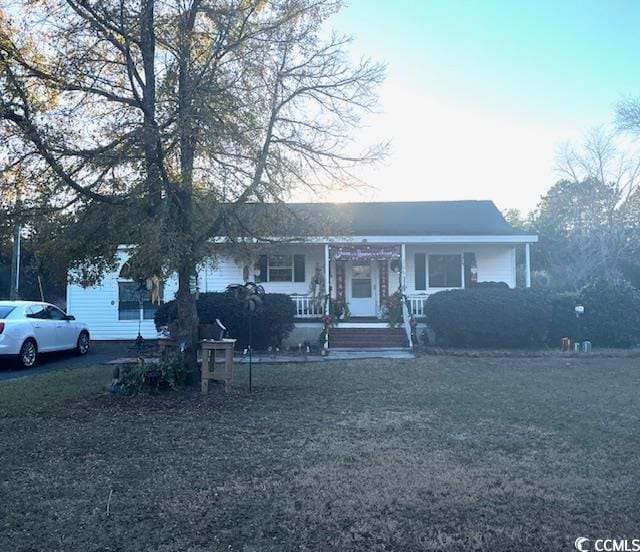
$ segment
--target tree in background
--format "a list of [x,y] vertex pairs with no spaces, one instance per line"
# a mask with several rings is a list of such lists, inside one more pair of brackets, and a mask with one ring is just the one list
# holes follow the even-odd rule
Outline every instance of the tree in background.
[[542,280],[560,290],[576,290],[597,279],[623,276],[632,281],[640,282],[636,277],[639,242],[638,224],[640,212],[637,208],[639,195],[640,173],[640,156],[623,151],[618,145],[616,134],[601,128],[589,132],[581,146],[567,145],[558,151],[556,171],[563,177],[542,198],[536,209],[526,217],[513,210],[504,213],[514,227],[539,234],[539,241],[532,250],[533,285]]
[[[623,100],[617,107],[616,120],[618,131],[635,139],[640,138],[640,99],[637,98]],[[622,211],[627,226],[632,229],[633,236],[637,243],[640,239],[640,190],[636,189],[630,195]],[[638,245],[635,259],[630,260],[623,262],[623,274],[634,286],[640,288],[640,245]]]
[[592,281],[597,277],[607,277],[620,272],[617,260],[623,251],[618,242],[620,235],[620,221],[612,188],[594,179],[578,182],[563,180],[555,184],[540,201],[533,217],[533,226],[540,237],[537,249],[538,268],[547,272],[554,287],[565,290],[575,290]]
[[178,275],[179,332],[190,368],[194,369],[198,318],[189,282],[199,263],[216,255],[219,249],[211,236],[234,238],[240,235],[253,239],[272,234],[274,221],[244,220],[233,207],[252,202],[284,202],[293,189],[352,184],[351,167],[380,159],[384,146],[357,151],[350,140],[351,132],[376,103],[375,91],[383,76],[383,67],[366,59],[352,64],[346,52],[348,40],[334,35],[323,38],[323,22],[340,8],[340,2],[328,0],[172,0],[167,2],[119,0],[30,0],[11,12],[0,10],[0,135],[6,145],[0,194],[13,194],[12,209],[41,222],[45,213],[59,212],[43,235],[54,236],[42,258],[67,257],[77,279],[86,284],[98,281],[106,269],[114,266],[117,244],[133,244],[131,265],[140,277]]
[[[35,245],[31,238],[27,236],[21,240],[21,261],[19,297],[23,300],[45,301],[56,304],[62,308],[66,307],[66,290],[65,281],[53,278],[45,269],[35,251]],[[0,242],[0,300],[9,300],[12,256],[12,245],[10,241]]]

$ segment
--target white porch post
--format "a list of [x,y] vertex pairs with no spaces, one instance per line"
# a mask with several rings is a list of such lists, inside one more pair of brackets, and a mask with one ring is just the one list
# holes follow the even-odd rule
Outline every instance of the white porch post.
[[329,245],[325,243],[324,254],[324,262],[325,284],[325,294],[329,296],[329,300],[325,304],[325,315],[329,315],[329,303],[331,299],[331,282],[329,270],[330,270],[329,251]]
[[403,242],[401,245],[401,275],[400,279],[401,291],[404,294],[406,290],[406,246]]
[[413,349],[412,332],[410,322],[410,313],[405,301],[406,293],[406,247],[405,243],[401,243],[401,274],[400,278],[401,282],[402,306],[403,323],[409,348]]
[[525,247],[525,282],[526,288],[531,288],[531,278],[530,255],[530,244],[526,242]]

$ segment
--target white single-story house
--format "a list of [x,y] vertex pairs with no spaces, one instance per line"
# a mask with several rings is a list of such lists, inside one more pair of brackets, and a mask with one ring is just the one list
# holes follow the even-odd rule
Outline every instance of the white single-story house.
[[[218,258],[201,269],[196,281],[199,292],[224,291],[228,285],[252,281],[260,282],[265,291],[290,294],[296,305],[296,327],[290,339],[291,343],[316,340],[323,327],[322,317],[328,305],[318,297],[325,294],[325,277],[328,273],[328,294],[332,302],[346,304],[351,317],[340,324],[340,328],[386,328],[383,318],[387,298],[400,288],[406,296],[410,306],[401,325],[408,326],[407,316],[412,315],[418,320],[423,317],[425,301],[429,295],[442,290],[470,287],[477,282],[504,282],[510,287],[516,287],[516,247],[524,245],[526,287],[530,285],[529,247],[538,237],[520,232],[511,227],[491,201],[439,201],[430,202],[343,203],[293,204],[286,207],[294,212],[312,213],[316,219],[330,218],[337,221],[334,232],[326,231],[324,236],[303,228],[305,217],[296,218],[298,228],[286,230],[291,236],[265,246],[265,254],[257,254],[251,265],[225,257]],[[121,247],[118,254],[120,269],[106,275],[101,285],[84,288],[78,285],[69,285],[67,291],[68,312],[89,325],[93,340],[118,340],[135,339],[139,332],[146,340],[158,337],[153,319],[158,300],[167,301],[173,299],[177,286],[176,278],[170,278],[161,288],[163,296],[153,298],[151,293],[127,277],[127,247]]]

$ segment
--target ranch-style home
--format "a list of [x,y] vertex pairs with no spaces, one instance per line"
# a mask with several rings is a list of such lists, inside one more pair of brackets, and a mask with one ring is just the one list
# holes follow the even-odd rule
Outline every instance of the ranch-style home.
[[[197,276],[197,287],[200,292],[224,291],[228,285],[250,281],[259,282],[267,292],[288,293],[296,304],[296,324],[288,344],[293,345],[307,341],[316,343],[323,326],[322,316],[329,311],[342,313],[342,319],[331,334],[330,347],[410,346],[409,317],[421,322],[427,296],[442,290],[472,287],[478,282],[504,282],[510,287],[516,287],[516,247],[524,245],[526,287],[530,285],[529,245],[537,240],[537,236],[522,233],[511,227],[491,201],[416,202],[287,204],[285,209],[291,216],[280,236],[273,236],[269,243],[255,245],[256,252],[251,261],[222,256],[203,267]],[[94,340],[118,340],[135,339],[139,332],[146,340],[158,337],[153,319],[158,303],[173,299],[177,286],[175,278],[150,289],[128,278],[127,247],[119,248],[119,269],[106,275],[101,285],[86,288],[76,285],[67,286],[68,313],[88,323]],[[409,300],[397,329],[391,329],[385,319],[389,298],[400,289]],[[251,213],[275,211],[283,206],[253,205]],[[321,234],[313,221],[328,221]]]

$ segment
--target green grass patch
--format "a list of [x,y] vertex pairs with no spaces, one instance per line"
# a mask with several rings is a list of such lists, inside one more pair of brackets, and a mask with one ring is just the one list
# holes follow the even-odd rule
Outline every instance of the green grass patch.
[[352,551],[425,550],[571,550],[576,537],[640,536],[637,479],[640,468],[640,422],[639,372],[634,359],[495,359],[428,357],[410,361],[377,360],[254,367],[255,394],[247,394],[247,366],[240,366],[234,391],[226,396],[219,387],[205,397],[194,391],[128,398],[104,394],[112,373],[108,367],[81,368],[0,383],[0,551],[97,551],[174,552],[328,550]]

